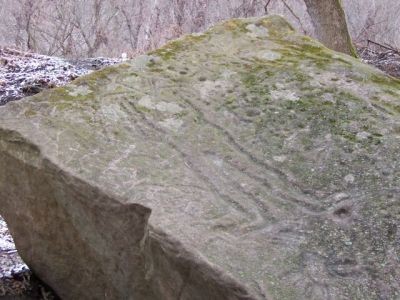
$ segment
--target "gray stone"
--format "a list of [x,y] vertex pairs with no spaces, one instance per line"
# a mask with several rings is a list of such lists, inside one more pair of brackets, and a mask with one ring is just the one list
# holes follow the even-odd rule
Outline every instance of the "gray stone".
[[400,129],[400,82],[352,58],[329,50],[316,41],[298,34],[280,17],[227,21],[200,35],[187,36],[135,60],[82,77],[68,86],[47,91],[0,108],[0,213],[7,221],[21,255],[28,265],[64,299],[381,299],[396,299],[400,291],[399,245]]

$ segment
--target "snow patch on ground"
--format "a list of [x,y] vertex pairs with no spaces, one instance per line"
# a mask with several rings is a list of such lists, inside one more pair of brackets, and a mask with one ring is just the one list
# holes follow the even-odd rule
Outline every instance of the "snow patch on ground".
[[118,63],[123,59],[97,58],[78,60],[69,60],[26,52],[4,48],[0,49],[0,105],[4,105],[8,102],[38,93],[45,89],[51,88],[64,85],[80,76],[85,75],[100,68]]
[[[22,260],[18,254],[13,241],[11,235],[8,230],[6,222],[0,216],[0,297],[7,295],[17,295],[23,293],[31,287],[26,279],[24,282],[23,278],[25,275],[30,276],[30,272],[27,266]],[[16,280],[18,276],[22,280]]]
[[400,78],[400,52],[396,50],[375,51],[369,48],[359,48],[358,51],[362,60],[366,63],[374,66],[388,74],[395,77]]

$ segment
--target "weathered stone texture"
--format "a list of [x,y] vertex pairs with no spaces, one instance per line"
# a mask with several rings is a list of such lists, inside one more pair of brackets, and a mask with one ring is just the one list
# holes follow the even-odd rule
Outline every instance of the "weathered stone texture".
[[200,35],[187,36],[130,62],[82,77],[66,87],[54,89],[0,108],[0,213],[7,220],[21,255],[30,267],[64,299],[396,299],[400,292],[399,244],[400,130],[400,83],[355,59],[329,50],[309,38],[299,35],[280,17],[227,21]]

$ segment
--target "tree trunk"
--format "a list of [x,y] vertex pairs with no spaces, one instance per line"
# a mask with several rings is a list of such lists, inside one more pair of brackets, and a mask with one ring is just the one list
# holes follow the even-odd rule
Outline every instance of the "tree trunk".
[[357,58],[357,53],[352,43],[350,35],[348,30],[344,11],[342,7],[341,0],[304,0],[307,7],[307,10],[312,20],[318,39],[326,46],[334,50],[348,54]]

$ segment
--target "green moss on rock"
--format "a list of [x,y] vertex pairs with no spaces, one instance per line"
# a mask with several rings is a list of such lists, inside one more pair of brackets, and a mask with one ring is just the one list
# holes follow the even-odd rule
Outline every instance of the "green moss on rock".
[[[312,39],[298,34],[283,18],[275,17],[230,20],[217,25],[202,34],[186,36],[127,63],[85,76],[62,88],[57,88],[0,108],[0,211],[14,217],[14,203],[20,203],[25,208],[33,198],[38,204],[54,202],[69,213],[61,218],[45,219],[54,223],[71,218],[85,225],[85,232],[74,231],[85,247],[107,251],[116,242],[122,243],[115,253],[107,253],[107,263],[102,253],[92,252],[100,266],[122,269],[116,279],[102,278],[98,286],[76,291],[76,299],[90,299],[93,289],[104,296],[103,286],[116,293],[109,297],[122,298],[120,281],[133,294],[138,286],[151,292],[149,299],[159,299],[184,297],[189,294],[204,295],[203,299],[325,299],[360,299],[395,298],[398,294],[398,262],[392,256],[400,250],[394,229],[400,225],[398,220],[400,175],[399,150],[400,82],[349,56],[333,52]],[[66,271],[51,270],[52,282],[68,297],[64,272],[75,274],[74,266],[86,265],[88,258],[68,239],[61,237],[59,241],[69,252],[61,257],[49,247],[50,255],[39,256],[44,260],[56,257],[65,261]],[[27,166],[33,166],[38,184],[29,185],[29,197],[24,197],[22,185],[14,189],[15,199],[4,191],[10,175],[17,171],[26,176]],[[117,234],[97,231],[98,224],[106,224],[116,208],[120,215],[114,219],[116,226],[124,226],[124,240]],[[68,284],[75,287],[94,278],[99,272],[89,272],[68,278]],[[81,218],[82,207],[89,207],[104,197],[113,205],[99,204],[91,218]],[[150,218],[128,214],[133,205],[151,211]],[[38,243],[44,244],[48,228],[38,228]],[[47,209],[32,210],[40,220],[46,217]],[[10,156],[22,161],[19,166],[7,163]],[[54,187],[58,192],[50,193],[42,189]],[[48,273],[43,264],[38,264],[39,271]],[[124,254],[122,262],[119,249],[130,249]],[[140,233],[134,229],[144,224],[145,228]],[[29,246],[22,252],[30,258]],[[29,145],[14,153],[20,144]]]

